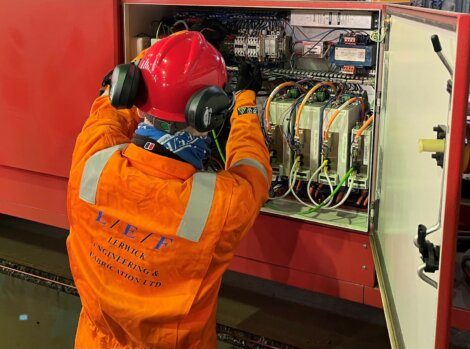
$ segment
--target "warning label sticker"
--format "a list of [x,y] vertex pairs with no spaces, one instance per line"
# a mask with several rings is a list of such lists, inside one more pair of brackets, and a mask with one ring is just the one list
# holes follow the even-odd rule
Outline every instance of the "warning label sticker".
[[335,50],[335,60],[346,61],[361,62],[365,62],[366,56],[366,49],[350,48],[340,47],[336,47]]

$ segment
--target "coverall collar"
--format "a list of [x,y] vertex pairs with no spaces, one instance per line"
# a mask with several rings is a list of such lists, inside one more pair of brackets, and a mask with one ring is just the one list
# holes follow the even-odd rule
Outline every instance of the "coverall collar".
[[184,180],[188,179],[196,172],[196,168],[190,164],[153,153],[139,147],[133,144],[129,144],[129,146],[124,150],[123,155],[131,161],[133,166],[147,173],[166,179],[171,179],[178,178]]

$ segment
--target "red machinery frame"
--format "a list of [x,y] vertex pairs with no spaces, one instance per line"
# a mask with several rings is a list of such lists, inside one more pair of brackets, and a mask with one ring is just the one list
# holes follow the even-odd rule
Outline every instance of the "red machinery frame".
[[2,143],[0,150],[0,212],[56,226],[67,228],[66,201],[67,180],[74,141],[89,112],[91,102],[96,96],[101,79],[111,67],[118,63],[121,56],[122,40],[120,26],[121,15],[119,0],[87,0],[72,2],[59,1],[44,3],[32,0],[4,2],[0,5],[0,64],[4,67],[0,73],[0,117],[2,121],[0,132]]

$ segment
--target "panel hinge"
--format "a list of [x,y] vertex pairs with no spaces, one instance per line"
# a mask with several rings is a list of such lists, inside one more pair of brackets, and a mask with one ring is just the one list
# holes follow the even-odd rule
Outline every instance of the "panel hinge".
[[382,92],[381,91],[377,91],[376,96],[376,108],[375,112],[376,118],[380,113],[381,109],[381,105],[382,99],[381,100],[382,94]]
[[370,221],[372,222],[374,230],[377,231],[378,223],[378,219],[379,203],[379,199],[377,199],[371,203],[370,216]]

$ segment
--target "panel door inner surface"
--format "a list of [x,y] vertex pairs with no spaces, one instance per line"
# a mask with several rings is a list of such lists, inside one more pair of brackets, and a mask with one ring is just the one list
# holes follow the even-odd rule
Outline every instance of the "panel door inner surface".
[[[445,29],[408,18],[391,15],[388,44],[385,52],[382,111],[380,121],[379,147],[378,152],[377,204],[378,218],[376,222],[374,239],[378,242],[378,255],[383,279],[379,276],[380,285],[385,293],[384,304],[388,301],[390,337],[394,348],[434,348],[435,338],[438,290],[418,278],[417,269],[422,263],[419,253],[413,242],[419,223],[430,227],[436,224],[442,208],[441,188],[445,187],[447,161],[444,162],[444,169],[438,166],[430,153],[418,153],[418,139],[435,139],[434,125],[449,125],[449,93],[445,90],[450,75],[434,51],[430,37],[434,34],[439,35],[444,54],[453,66],[455,61],[457,44],[455,31]],[[442,227],[427,238],[435,244],[441,245]],[[439,272],[430,275],[436,282],[439,278]]]

